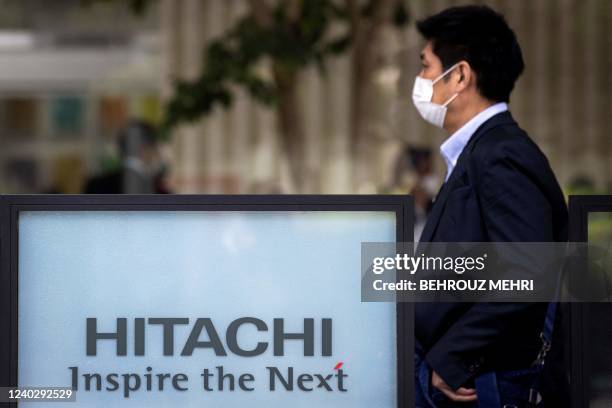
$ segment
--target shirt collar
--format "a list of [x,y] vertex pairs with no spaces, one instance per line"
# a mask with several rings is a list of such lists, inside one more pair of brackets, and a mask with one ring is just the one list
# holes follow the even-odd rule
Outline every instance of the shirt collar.
[[485,122],[493,116],[497,114],[508,110],[507,103],[501,102],[490,106],[476,115],[450,136],[440,147],[440,151],[447,167],[446,179],[447,181],[454,168],[461,153],[477,129]]

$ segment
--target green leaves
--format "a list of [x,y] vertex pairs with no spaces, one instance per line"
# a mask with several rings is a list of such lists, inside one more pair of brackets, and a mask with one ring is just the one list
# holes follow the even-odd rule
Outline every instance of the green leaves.
[[[232,102],[232,86],[243,87],[256,100],[267,105],[273,105],[279,102],[278,88],[282,81],[292,80],[298,71],[314,63],[324,72],[326,58],[348,51],[353,39],[348,19],[348,11],[332,0],[300,0],[297,11],[289,9],[293,2],[279,0],[270,11],[270,24],[259,24],[253,12],[241,19],[221,37],[211,42],[203,52],[203,67],[197,79],[190,81],[178,81],[175,86],[175,96],[167,103],[165,121],[161,132],[166,133],[181,122],[190,122],[210,113],[216,106],[229,107]],[[397,0],[394,22],[399,25],[406,24],[408,16],[403,1]],[[369,1],[362,7],[361,14],[365,19],[372,11],[375,1]],[[273,74],[267,74],[260,68],[264,59],[273,66]],[[332,37],[330,33],[332,24],[343,27],[340,33]]]
[[217,106],[229,107],[232,102],[231,85],[241,86],[255,99],[266,105],[275,105],[278,101],[278,91],[274,76],[262,73],[261,64],[266,58],[271,63],[277,76],[290,78],[301,69],[313,63],[322,64],[327,55],[342,52],[348,47],[348,36],[330,41],[325,38],[331,23],[338,18],[337,10],[330,0],[305,0],[300,3],[298,16],[288,16],[287,2],[279,1],[273,10],[272,23],[268,28],[258,24],[253,15],[248,15],[240,20],[225,35],[209,44],[203,54],[203,68],[198,78],[192,81],[177,81],[175,85],[175,97],[167,104],[165,122],[163,128],[167,131],[181,122],[191,122],[209,113]]

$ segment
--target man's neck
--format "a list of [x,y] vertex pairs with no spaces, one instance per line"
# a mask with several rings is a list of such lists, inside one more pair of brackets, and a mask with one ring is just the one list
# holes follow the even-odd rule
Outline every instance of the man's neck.
[[474,117],[496,103],[485,99],[480,99],[471,104],[467,106],[460,112],[455,112],[451,115],[447,115],[447,119],[445,124],[444,129],[448,134],[449,136],[453,134],[464,125]]

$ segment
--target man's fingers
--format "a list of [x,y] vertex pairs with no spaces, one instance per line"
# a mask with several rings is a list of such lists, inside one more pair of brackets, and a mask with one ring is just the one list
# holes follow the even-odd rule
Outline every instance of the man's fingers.
[[456,394],[463,395],[472,395],[476,394],[476,390],[472,388],[468,388],[460,387],[455,392]]
[[451,400],[457,402],[471,402],[477,400],[476,390],[472,388],[461,387],[454,392],[435,371],[432,371],[432,378],[431,380],[432,386],[436,388],[440,391],[447,397]]
[[441,391],[451,400],[457,402],[472,402],[477,400],[477,398],[476,394],[470,395],[460,395],[457,393],[449,389],[442,389]]

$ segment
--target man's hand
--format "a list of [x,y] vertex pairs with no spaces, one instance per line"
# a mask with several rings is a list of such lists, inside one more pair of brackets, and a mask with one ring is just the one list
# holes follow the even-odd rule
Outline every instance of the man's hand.
[[432,377],[431,382],[432,386],[436,388],[452,401],[459,402],[472,402],[477,400],[476,389],[460,387],[455,391],[450,388],[445,382],[436,372],[432,370]]

